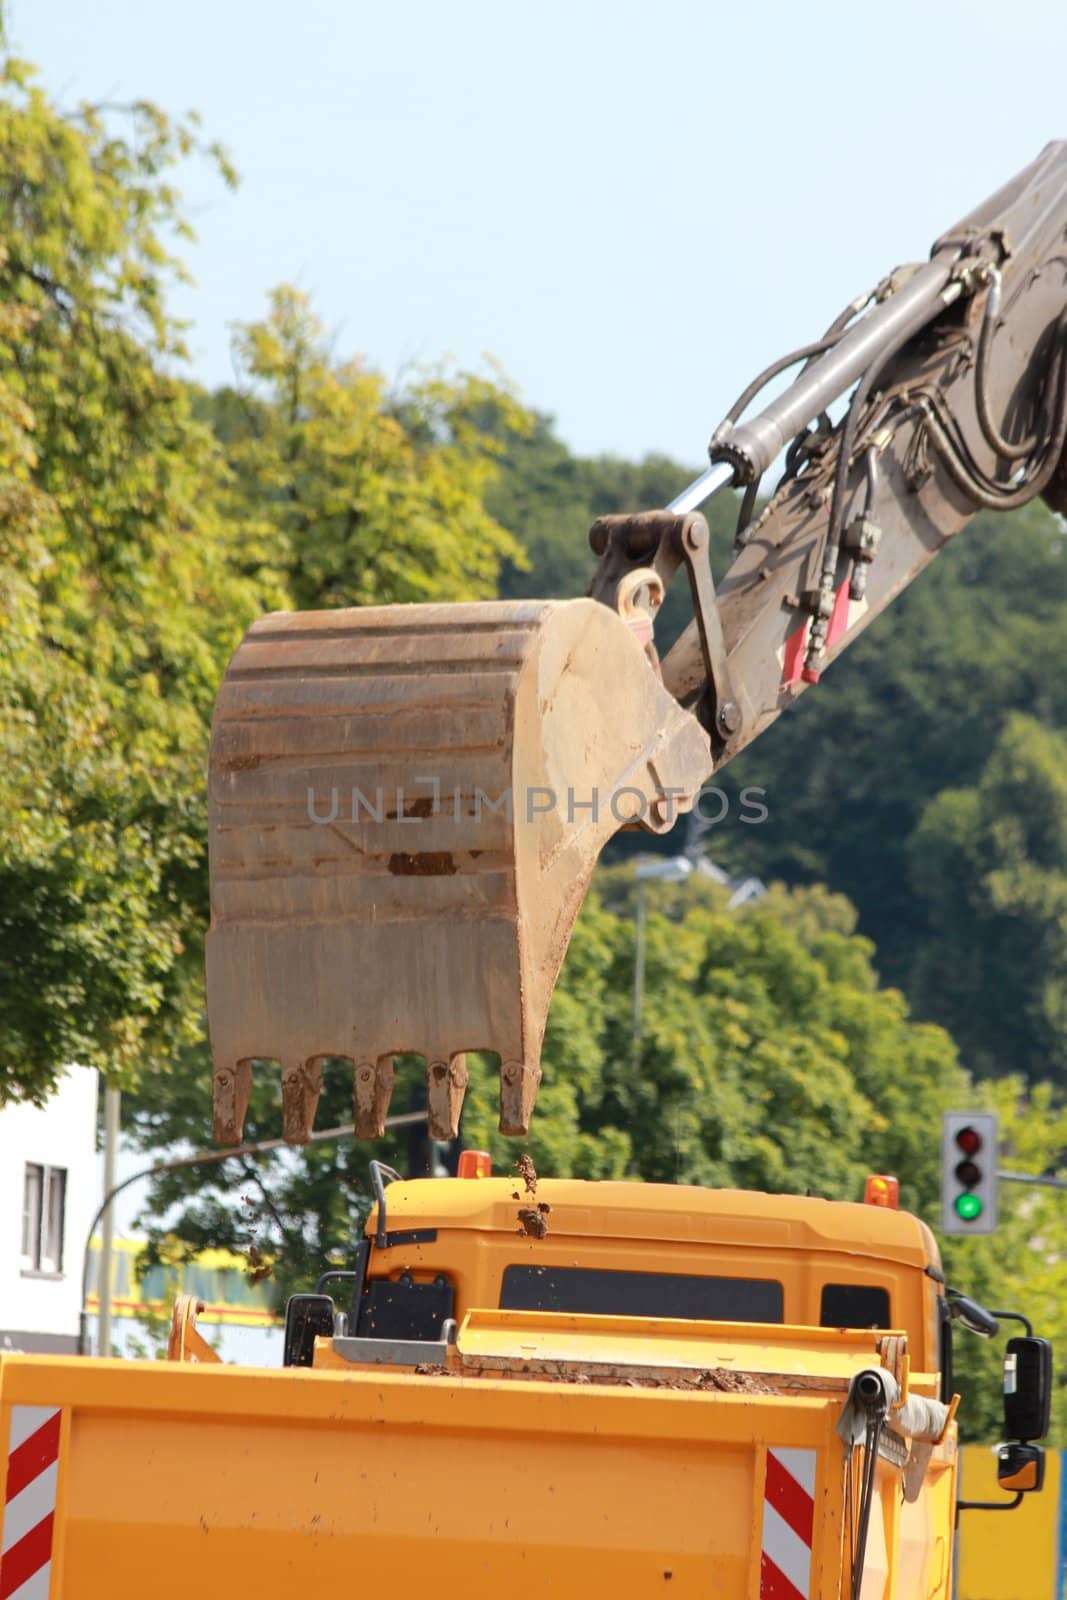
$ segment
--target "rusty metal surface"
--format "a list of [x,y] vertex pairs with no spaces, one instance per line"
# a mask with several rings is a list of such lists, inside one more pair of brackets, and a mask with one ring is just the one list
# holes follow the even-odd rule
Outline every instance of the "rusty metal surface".
[[[634,811],[659,830],[689,801],[712,767],[706,733],[664,690],[630,626],[592,600],[382,608],[270,616],[254,624],[237,650],[220,689],[212,732],[209,807],[212,920],[207,942],[208,1015],[215,1071],[215,1137],[225,1144],[239,1141],[255,1061],[280,1066],[285,1138],[300,1143],[312,1129],[324,1059],[346,1058],[354,1075],[354,1126],[362,1138],[381,1134],[393,1083],[393,1056],[410,1051],[426,1061],[431,1132],[454,1137],[467,1082],[465,1052],[482,1049],[501,1058],[500,1125],[505,1132],[526,1132],[540,1080],[540,1051],[549,1002],[574,921],[602,845]],[[656,802],[674,788],[675,805]]]

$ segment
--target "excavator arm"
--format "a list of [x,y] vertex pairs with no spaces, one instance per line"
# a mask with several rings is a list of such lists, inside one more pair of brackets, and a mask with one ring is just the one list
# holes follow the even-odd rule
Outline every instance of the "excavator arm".
[[[1041,493],[1056,510],[1067,510],[1067,143],[1057,143],[935,244],[928,263],[900,269],[850,306],[822,337],[773,365],[746,389],[711,439],[709,469],[664,511],[599,520],[589,535],[599,562],[586,600],[385,607],[270,616],[253,625],[235,654],[218,695],[212,738],[209,807],[212,921],[208,937],[208,1014],[215,1067],[215,1138],[238,1142],[255,1065],[273,1060],[281,1068],[284,1134],[295,1143],[309,1137],[325,1067],[344,1061],[353,1074],[356,1133],[381,1133],[400,1052],[425,1058],[432,1134],[455,1136],[467,1078],[466,1051],[500,1056],[502,1130],[525,1133],[535,1101],[547,1010],[572,927],[603,844],[623,825],[664,832],[717,770],[770,725],[981,508],[1012,509]],[[700,504],[728,488],[741,489],[735,560],[716,588]],[[680,567],[685,567],[694,621],[660,664],[654,644],[654,612]],[[745,415],[765,385],[796,366],[798,376],[760,412]],[[760,486],[777,464],[781,478],[764,504]]]
[[[1009,510],[1042,493],[1056,510],[1067,512],[1067,143],[1055,143],[1031,166],[937,242],[927,265],[900,269],[846,311],[821,340],[774,365],[750,386],[712,436],[709,468],[659,519],[607,518],[590,535],[601,562],[592,591],[605,601],[623,575],[660,560],[656,536],[705,540],[694,513],[711,495],[730,485],[743,489],[734,559],[704,617],[700,613],[662,663],[663,682],[680,704],[698,710],[713,742],[716,768],[757,737],[917,575],[980,508]],[[757,387],[803,360],[801,375],[760,414],[738,420]],[[775,492],[756,515],[758,488],[776,460],[785,459]],[[830,426],[827,410],[852,388],[844,419]]]

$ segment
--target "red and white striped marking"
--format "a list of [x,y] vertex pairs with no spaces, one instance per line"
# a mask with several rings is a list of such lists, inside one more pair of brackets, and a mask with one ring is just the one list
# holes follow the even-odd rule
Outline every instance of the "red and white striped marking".
[[0,1556],[0,1600],[47,1600],[50,1584],[57,1485],[61,1411],[50,1407],[13,1406],[11,1416]]
[[777,1448],[767,1449],[761,1544],[760,1600],[809,1600],[811,1580],[816,1454],[814,1449]]

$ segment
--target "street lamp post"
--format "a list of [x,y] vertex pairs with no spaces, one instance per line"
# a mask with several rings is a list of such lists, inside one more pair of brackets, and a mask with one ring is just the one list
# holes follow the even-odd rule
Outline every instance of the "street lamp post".
[[[222,1162],[229,1159],[264,1153],[287,1146],[285,1138],[275,1138],[219,1150],[206,1151],[155,1163],[132,1174],[108,1189],[90,1224],[83,1254],[79,1327],[79,1355],[90,1355],[88,1299],[88,1281],[92,1238],[100,1219],[110,1208],[117,1195],[139,1180],[165,1172]],[[312,1132],[308,1142],[314,1143],[353,1137],[353,1128],[348,1125]],[[403,1126],[425,1120],[428,1114],[424,1109],[388,1117],[385,1122],[385,1128]],[[101,1348],[101,1355],[110,1352]]]
[[642,1026],[645,950],[646,901],[644,883],[638,875],[636,891],[635,945],[632,1035],[635,1058],[638,1054]]
[[[108,1204],[103,1211],[101,1247],[98,1277],[99,1298],[97,1350],[100,1355],[107,1356],[111,1355],[111,1295],[113,1228],[113,1210]],[[120,1129],[121,1092],[116,1088],[107,1084],[105,1091],[104,1190],[108,1194],[114,1187]]]
[[634,1062],[639,1061],[642,1033],[645,966],[646,882],[653,881],[679,883],[687,880],[693,870],[693,862],[686,855],[639,861],[635,869],[636,885],[636,917],[632,1035]]

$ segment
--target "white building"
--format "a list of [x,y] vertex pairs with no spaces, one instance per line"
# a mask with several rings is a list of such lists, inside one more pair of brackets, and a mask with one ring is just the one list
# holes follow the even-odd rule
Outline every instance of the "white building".
[[0,1108],[0,1349],[72,1354],[77,1348],[84,1249],[92,1216],[100,1199],[96,1160],[97,1073],[77,1066],[66,1070],[55,1092],[41,1108],[19,1103]]

